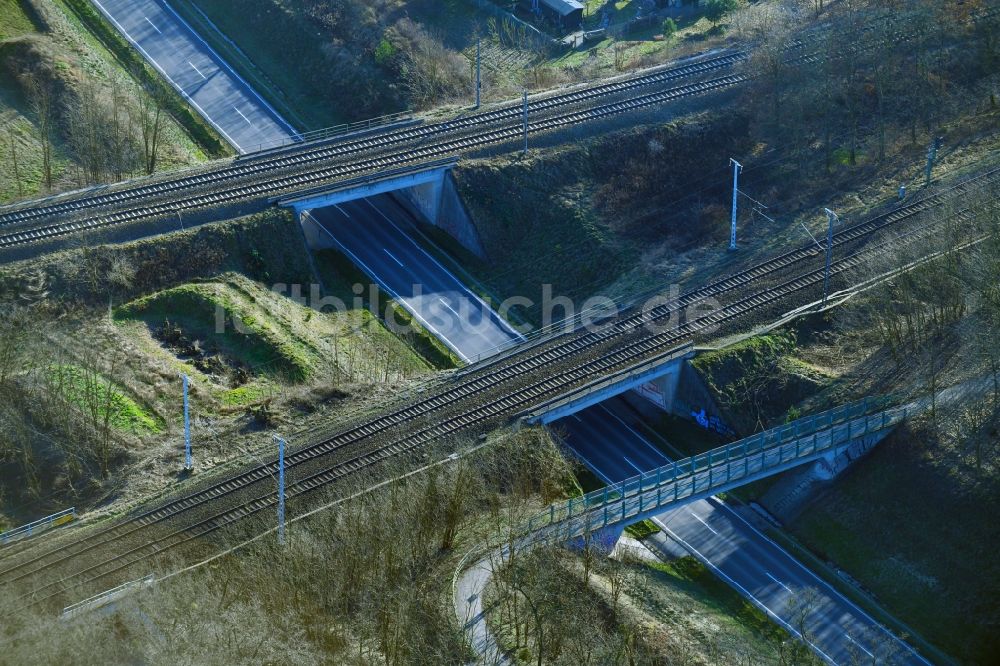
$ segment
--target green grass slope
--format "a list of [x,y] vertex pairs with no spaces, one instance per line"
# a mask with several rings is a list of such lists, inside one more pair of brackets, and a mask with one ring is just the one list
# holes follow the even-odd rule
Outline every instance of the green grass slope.
[[163,428],[162,424],[123,389],[112,382],[81,367],[69,364],[55,366],[51,367],[51,382],[59,388],[63,399],[84,412],[91,412],[96,420],[128,433],[138,435],[161,432]]
[[30,18],[19,0],[0,0],[0,40],[5,40],[14,37],[35,32],[37,28]]
[[222,281],[184,285],[135,300],[116,309],[116,319],[141,319],[154,328],[170,322],[181,327],[187,334],[264,374],[273,374],[295,381],[307,379],[316,369],[319,355],[313,341],[292,332],[288,312],[272,310],[280,306],[275,299],[267,299],[265,291],[247,284],[238,275],[226,275]]
[[[198,346],[210,353],[219,353],[252,375],[293,382],[323,377],[349,383],[372,372],[374,364],[381,368],[377,373],[387,378],[407,376],[425,366],[398,339],[381,335],[382,326],[369,316],[353,312],[322,312],[238,274],[228,273],[206,281],[181,285],[136,299],[117,308],[114,315],[118,321],[142,320],[155,332],[168,325],[179,328],[187,339],[198,341]],[[238,387],[223,396],[224,403],[241,404],[259,397],[261,386]]]

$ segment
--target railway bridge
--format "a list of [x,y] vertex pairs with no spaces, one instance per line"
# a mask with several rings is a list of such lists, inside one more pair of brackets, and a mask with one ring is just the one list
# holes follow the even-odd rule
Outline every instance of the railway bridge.
[[683,460],[679,460],[561,504],[550,506],[547,512],[531,518],[525,527],[527,539],[531,542],[557,540],[564,543],[599,533],[606,546],[613,545],[626,525],[650,518],[682,504],[709,497],[821,459],[834,467],[841,467],[867,453],[903,421],[923,411],[924,407],[916,402],[894,407],[887,398],[868,398],[785,424]]
[[[496,566],[515,552],[523,552],[542,545],[568,545],[574,548],[589,547],[608,552],[613,548],[627,525],[650,518],[673,539],[687,545],[677,533],[680,512],[717,494],[822,459],[837,466],[866,454],[903,421],[927,408],[922,401],[896,406],[887,398],[870,398],[797,420],[689,458],[677,460],[593,492],[552,505],[520,525],[503,543],[483,544],[467,553],[457,568],[453,586],[453,605],[467,640],[478,655],[480,663],[511,663],[487,627],[482,596]],[[803,638],[825,664],[849,663],[859,644],[875,661],[928,666],[929,662],[874,619],[831,590],[822,592],[815,608],[809,610],[810,620],[838,629]],[[759,598],[725,572],[727,561],[735,560],[741,539],[739,533],[720,533],[707,522],[703,526],[712,533],[706,540],[721,543],[731,542],[723,559],[713,564],[692,548],[691,552],[794,636],[799,635],[780,610],[777,614],[762,599],[774,604],[775,588],[780,595],[795,595],[790,585],[821,584],[795,570],[781,570],[789,556],[764,538],[745,544],[762,562],[755,562],[774,588]],[[721,531],[726,523],[712,521]],[[773,571],[790,583],[774,578]]]

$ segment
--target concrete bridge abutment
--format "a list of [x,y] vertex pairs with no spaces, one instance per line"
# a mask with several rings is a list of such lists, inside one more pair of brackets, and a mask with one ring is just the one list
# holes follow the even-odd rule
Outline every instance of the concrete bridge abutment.
[[760,499],[760,504],[779,521],[788,522],[801,513],[823,488],[827,487],[846,470],[871,452],[892,430],[888,429],[870,433],[852,440],[844,446],[828,452],[811,464],[793,470],[777,481]]
[[611,398],[618,396],[648,384],[664,387],[658,394],[662,405],[667,403],[665,392],[675,392],[681,369],[686,359],[692,354],[691,345],[685,345],[656,358],[598,381],[573,390],[540,406],[524,416],[529,423],[548,424]]
[[457,162],[444,161],[381,173],[375,176],[357,178],[274,200],[280,206],[293,209],[296,213],[310,248],[314,250],[333,247],[333,240],[304,214],[308,211],[381,195],[387,194],[421,221],[441,229],[450,235],[464,247],[481,258],[485,253],[477,231],[461,199],[451,172]]

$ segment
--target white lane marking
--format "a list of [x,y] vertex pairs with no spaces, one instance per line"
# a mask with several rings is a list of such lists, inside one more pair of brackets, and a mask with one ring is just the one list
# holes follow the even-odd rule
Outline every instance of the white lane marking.
[[401,267],[405,267],[403,263],[397,258],[387,249],[383,248],[384,252],[391,258]]
[[694,518],[700,522],[715,535],[718,535],[718,532],[713,528],[704,520],[699,516],[692,511],[689,510],[689,512]]
[[634,429],[626,422],[609,408],[603,405],[602,404],[602,409],[619,422],[627,429],[634,434],[637,439],[645,444],[660,458],[665,461],[665,464],[669,464],[671,461],[663,452],[658,449],[641,434]]
[[164,78],[168,80],[173,87],[233,146],[242,154],[246,154],[245,150],[214,120],[204,110],[183,88],[176,83],[156,60],[137,42],[111,13],[101,4],[100,0],[92,0],[108,20],[112,22],[121,33],[133,44]]
[[342,243],[313,216],[307,212],[306,213],[313,219],[319,228],[325,232],[341,250],[368,274],[372,279],[380,282],[382,288],[386,290],[392,298],[402,305],[424,326],[436,335],[466,363],[470,362],[469,358],[448,338],[441,333],[422,317],[416,308],[400,297],[387,283],[383,283],[378,279],[377,274],[373,271]]
[[234,110],[249,124],[253,127],[253,124],[237,107],[233,106]]
[[188,61],[188,64],[200,75],[203,80],[207,80],[207,77],[203,74],[201,70],[194,65],[191,61]]
[[449,310],[457,317],[460,317],[459,313],[449,304],[442,298],[437,299]]
[[570,415],[570,416],[579,422],[583,422],[581,418],[575,413],[573,414]]
[[837,662],[825,653],[814,643],[810,641],[776,613],[759,600],[748,590],[741,585],[737,581],[726,574],[695,548],[689,544],[667,527],[665,523],[658,516],[651,519],[672,538],[693,554],[721,578],[747,598],[765,613],[794,636],[805,642],[830,665],[837,666]]
[[712,502],[731,514],[746,525],[749,529],[771,545],[778,552],[796,565],[810,577],[817,582],[819,586],[825,587],[833,596],[853,609],[862,617],[866,619],[875,627],[881,630],[913,656],[927,666],[934,666],[931,662],[921,655],[915,648],[878,622],[862,609],[797,559],[787,552],[772,539],[764,534],[738,513],[724,503],[724,502]]
[[628,457],[624,456],[622,456],[625,461],[630,465],[638,472],[641,474],[643,473],[643,470],[633,463]]
[[227,61],[219,56],[208,44],[173,8],[170,3],[164,3],[164,5],[174,16],[180,25],[186,28],[188,33],[203,44],[206,50],[211,54],[234,76],[236,80],[242,83],[248,91],[256,97],[274,116],[289,132],[292,137],[300,135],[264,98],[231,67]]
[[768,572],[766,570],[764,574],[774,582],[782,587],[791,594],[794,595],[795,593],[784,583]]
[[505,329],[517,339],[523,340],[524,336],[514,329],[513,326],[491,308],[488,304],[446,268],[433,256],[417,243],[407,234],[387,215],[367,198],[363,200],[394,227],[415,247],[435,264],[446,274],[462,287],[474,301],[478,301],[482,306],[484,311],[492,313],[491,319],[495,319],[499,323],[500,327]]
[[350,220],[352,218],[341,206],[337,204],[333,204],[333,207],[337,209],[343,216]]
[[874,659],[875,655],[858,642],[845,632],[844,634],[848,641],[860,648],[863,651],[870,657]]
[[162,34],[161,30],[147,17],[143,16],[146,21],[157,33]]

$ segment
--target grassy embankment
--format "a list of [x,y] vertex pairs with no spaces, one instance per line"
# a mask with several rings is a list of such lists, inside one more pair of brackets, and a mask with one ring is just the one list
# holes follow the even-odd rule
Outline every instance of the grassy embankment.
[[[44,181],[41,142],[37,139],[38,132],[30,111],[26,93],[6,71],[0,66],[0,121],[3,125],[0,140],[3,176],[0,180],[0,201],[6,201],[42,191]],[[38,36],[39,28],[20,0],[0,0],[0,62],[4,62],[15,47],[15,40]],[[70,162],[61,151],[56,154],[52,168],[55,175],[60,178]]]
[[202,340],[225,356],[238,360],[262,374],[279,376],[292,381],[302,381],[313,375],[321,357],[319,340],[336,334],[330,329],[317,331],[313,339],[303,339],[294,328],[296,324],[284,310],[284,299],[262,289],[240,275],[228,274],[216,281],[183,285],[134,300],[116,309],[115,315],[118,320],[142,320],[152,327],[175,325],[184,335],[196,340]]
[[[788,635],[776,625],[762,612],[712,573],[694,557],[685,557],[668,563],[649,563],[636,566],[649,569],[642,574],[651,578],[656,584],[643,600],[650,612],[677,622],[674,605],[666,602],[659,596],[674,596],[679,601],[685,596],[691,600],[687,615],[694,618],[711,618],[711,622],[706,622],[721,643],[733,650],[742,643],[742,649],[748,652],[755,652],[762,657],[773,656],[778,644],[788,639]],[[702,625],[705,630],[702,622],[695,620],[695,624]]]
[[[216,135],[104,20],[89,2],[78,0],[3,0],[0,6],[0,175],[0,202],[145,173],[151,162],[155,170],[176,168],[230,152]],[[142,128],[153,128],[157,103],[163,110],[159,122],[155,160],[150,142],[143,148]],[[44,158],[48,144],[50,157]]]
[[[913,631],[963,664],[992,664],[1000,653],[994,632],[1000,576],[992,545],[1000,539],[1000,531],[989,513],[1000,497],[1000,478],[990,452],[997,448],[995,399],[989,382],[972,394],[900,428],[831,485],[817,491],[812,502],[787,525],[787,531],[772,531],[772,535],[865,608],[880,616],[872,598],[904,624],[887,623],[902,632]],[[830,314],[819,335],[801,336],[801,329],[779,331],[700,358],[696,363],[719,402],[733,415],[752,415],[766,423],[780,422],[787,415],[807,413],[865,395],[896,391],[912,394],[990,374],[980,344],[984,314],[973,298],[959,315],[926,322],[927,332],[902,355],[894,356],[880,332],[880,322],[930,311],[941,289],[923,290],[915,302],[901,296],[910,280],[901,280]],[[763,500],[774,482],[763,481],[734,492],[743,499]],[[961,273],[977,273],[986,255],[971,252],[962,261]],[[882,309],[884,293],[892,293],[891,315],[871,316]],[[861,586],[859,590],[836,574],[829,564],[844,571]],[[913,278],[918,290],[934,271]],[[747,380],[732,381],[737,371],[747,373]],[[823,373],[806,376],[802,368]]]
[[[283,212],[270,212],[132,243],[66,251],[0,268],[0,305],[11,319],[0,328],[0,346],[2,389],[10,398],[3,415],[16,426],[2,439],[4,511],[22,521],[79,494],[74,503],[81,507],[99,499],[132,499],[174,484],[180,430],[179,374],[186,373],[192,378],[191,402],[199,468],[221,464],[265,443],[259,431],[282,424],[288,429],[351,418],[390,396],[397,386],[428,371],[427,363],[366,310],[346,300],[347,309],[326,308],[324,302],[292,299],[290,290],[271,291],[271,283],[302,284],[302,297],[310,298],[309,262],[292,218]],[[78,390],[59,391],[49,367],[84,367],[92,384],[111,391],[110,412],[119,421],[108,435],[116,452],[108,478],[68,456],[69,448],[87,440],[88,420],[82,418]],[[143,429],[139,409],[158,426]],[[86,445],[78,460],[88,460]],[[103,423],[100,413],[90,425]]]
[[[824,206],[836,210],[845,224],[896,206],[899,184],[907,185],[907,197],[921,196],[928,140],[943,133],[949,136],[933,170],[942,182],[998,164],[997,112],[993,60],[998,55],[991,25],[974,26],[961,20],[938,21],[939,38],[922,37],[914,42],[895,41],[892,30],[904,23],[922,32],[940,9],[936,3],[914,2],[886,17],[876,2],[856,15],[833,7],[822,15],[831,27],[813,39],[818,50],[837,52],[860,19],[866,19],[861,60],[820,69],[804,62],[758,77],[740,91],[733,109],[690,113],[691,104],[668,106],[641,118],[625,117],[603,126],[604,137],[590,138],[578,130],[538,142],[559,147],[520,155],[467,160],[456,172],[462,194],[480,231],[489,265],[474,267],[491,290],[505,296],[524,295],[538,300],[539,284],[553,284],[555,293],[577,298],[603,293],[622,300],[649,291],[667,292],[672,283],[689,287],[811,241],[802,226],[817,238],[824,230]],[[729,158],[741,160],[738,253],[726,253],[732,180]],[[805,25],[782,26],[760,44],[764,60],[769,49],[784,49]],[[876,89],[873,82],[889,71],[910,72],[917,53],[926,66],[917,82],[895,77],[891,87]],[[948,80],[947,100],[922,108],[917,90]],[[740,20],[749,25],[768,20],[766,5],[756,4]],[[763,72],[767,63],[753,59],[750,69]],[[840,101],[833,107],[828,103],[833,89]],[[537,310],[527,317],[537,323],[542,318]]]
[[[811,242],[801,225],[821,235],[825,217],[815,213],[831,203],[847,225],[894,207],[899,180],[918,181],[926,158],[920,146],[903,141],[882,161],[866,158],[832,165],[828,176],[822,164],[803,159],[816,147],[754,143],[753,118],[696,114],[666,124],[652,123],[590,139],[575,137],[571,144],[521,157],[496,157],[466,160],[454,175],[484,244],[487,261],[462,256],[470,271],[493,292],[505,297],[522,294],[535,301],[534,307],[514,310],[536,325],[542,321],[541,285],[552,285],[552,294],[571,297],[580,311],[584,298],[605,294],[623,304],[651,292],[666,293],[676,284],[681,291]],[[955,119],[950,127],[955,142],[934,167],[942,184],[978,173],[998,163],[994,113],[973,113]],[[754,213],[748,201],[741,206],[738,253],[727,253],[731,173],[726,177],[726,155],[749,153],[760,157],[747,158],[740,189],[766,201],[771,222]]]

